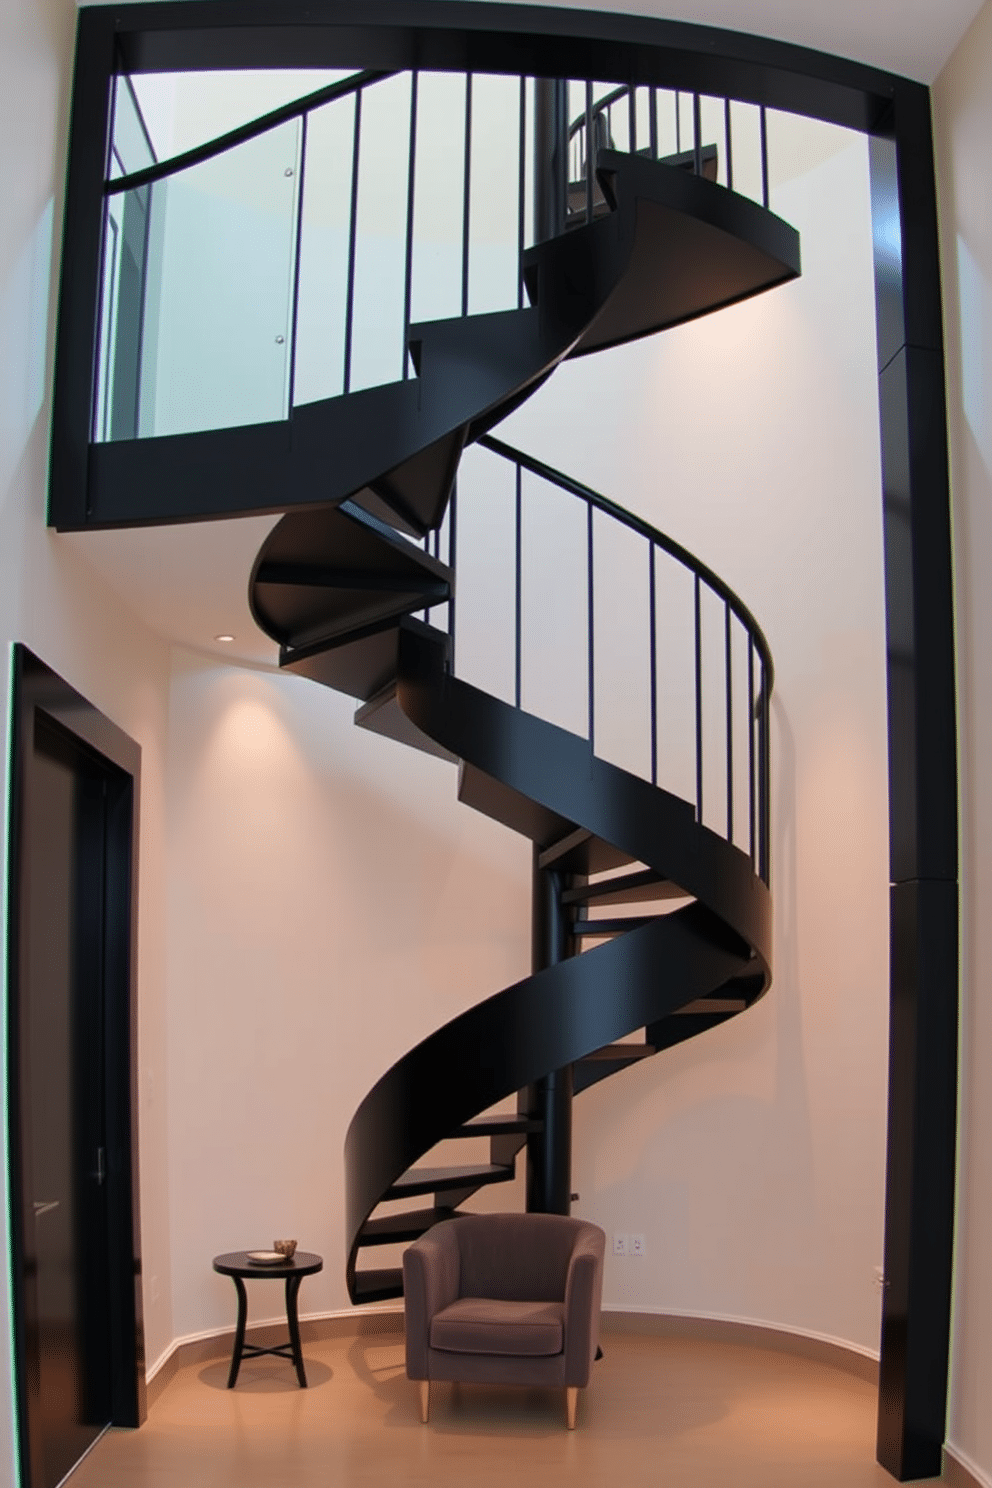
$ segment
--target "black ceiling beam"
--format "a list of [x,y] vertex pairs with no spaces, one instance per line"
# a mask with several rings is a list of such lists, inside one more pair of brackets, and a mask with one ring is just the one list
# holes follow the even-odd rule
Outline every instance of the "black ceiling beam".
[[122,64],[129,72],[247,68],[338,67],[413,68],[519,74],[659,86],[737,98],[872,132],[884,119],[892,97],[893,77],[876,69],[797,46],[726,30],[636,16],[524,5],[463,3],[459,0],[326,0],[316,4],[295,0],[188,0],[184,3],[132,4],[112,10]]

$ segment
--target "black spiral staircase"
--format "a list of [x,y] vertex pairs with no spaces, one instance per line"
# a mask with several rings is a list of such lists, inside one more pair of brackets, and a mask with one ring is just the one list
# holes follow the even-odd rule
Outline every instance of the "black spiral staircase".
[[[772,661],[758,624],[739,598],[703,564],[637,517],[490,434],[565,361],[671,328],[785,282],[799,273],[799,235],[768,210],[767,157],[762,114],[761,204],[732,190],[729,102],[726,106],[725,184],[718,183],[718,148],[703,142],[699,96],[694,98],[693,148],[661,156],[654,89],[649,144],[638,149],[633,88],[595,99],[587,83],[584,111],[568,123],[564,83],[535,83],[534,246],[524,248],[525,81],[520,79],[518,288],[516,308],[469,314],[471,76],[467,76],[461,315],[419,324],[410,321],[417,74],[412,75],[402,376],[382,386],[351,387],[362,95],[385,75],[365,72],[301,101],[304,170],[307,115],[342,98],[354,98],[354,136],[343,387],[338,395],[294,406],[291,357],[287,417],[269,423],[151,437],[139,435],[140,387],[118,387],[139,363],[141,338],[120,339],[144,321],[151,196],[157,182],[250,137],[245,129],[186,158],[107,179],[105,194],[125,201],[115,236],[134,246],[131,279],[117,269],[115,385],[103,398],[110,436],[90,444],[88,498],[95,523],[132,522],[135,490],[146,522],[272,510],[285,512],[258,554],[249,585],[254,619],[279,644],[282,667],[358,699],[357,724],[458,763],[460,800],[529,838],[534,852],[534,975],[485,999],[432,1034],[383,1075],[358,1108],[346,1137],[347,1285],[355,1303],[401,1295],[401,1270],[357,1264],[369,1251],[409,1241],[449,1217],[481,1187],[513,1179],[517,1154],[527,1148],[527,1206],[568,1212],[572,1098],[591,1084],[739,1014],[765,992],[771,977],[768,738]],[[582,635],[589,715],[584,737],[522,707],[521,496],[523,479],[543,481],[578,503],[585,520],[588,589]],[[515,691],[511,702],[485,692],[455,670],[458,471],[468,445],[511,467],[516,491]],[[651,763],[643,777],[610,762],[597,748],[595,533],[604,522],[634,533],[648,557]],[[657,655],[667,642],[655,609],[662,564],[676,564],[691,582],[694,653],[694,801],[659,782]],[[706,822],[701,614],[711,600],[719,606],[725,647],[720,673],[725,832]],[[488,1138],[489,1162],[416,1167],[440,1141]],[[629,94],[627,150],[614,147],[611,108]],[[300,186],[291,339],[295,345],[304,213]],[[256,134],[291,117],[286,109],[252,127]],[[516,1110],[493,1110],[515,1096]]]
[[[336,452],[324,496],[337,504],[284,516],[260,552],[249,587],[255,620],[281,644],[281,666],[359,699],[356,722],[459,763],[459,799],[529,838],[534,845],[536,916],[547,942],[534,975],[490,997],[432,1034],[388,1071],[360,1105],[346,1139],[348,1288],[355,1303],[401,1296],[401,1270],[357,1265],[377,1247],[409,1241],[452,1214],[480,1187],[513,1179],[517,1154],[526,1146],[540,1180],[529,1182],[529,1199],[538,1207],[568,1208],[568,1171],[550,1173],[567,1144],[569,1096],[649,1055],[715,1026],[752,1004],[769,985],[771,940],[767,831],[767,705],[772,666],[760,632],[739,601],[685,554],[699,585],[702,574],[743,621],[762,662],[760,695],[749,698],[753,740],[750,854],[703,825],[687,801],[600,758],[586,739],[522,710],[513,707],[454,675],[452,634],[414,616],[455,597],[455,568],[405,536],[436,533],[446,515],[462,449],[480,439],[492,452],[571,491],[579,501],[641,531],[670,554],[676,546],[582,488],[486,435],[563,361],[677,325],[784,281],[799,272],[798,235],[764,208],[713,183],[688,154],[669,162],[601,147],[593,184],[571,181],[562,230],[522,255],[528,304],[515,310],[411,326],[409,342],[418,377],[312,405],[294,415]],[[489,1138],[489,1162],[417,1167],[417,1162],[444,1138]],[[490,1109],[516,1093],[517,1112],[492,1114]]]

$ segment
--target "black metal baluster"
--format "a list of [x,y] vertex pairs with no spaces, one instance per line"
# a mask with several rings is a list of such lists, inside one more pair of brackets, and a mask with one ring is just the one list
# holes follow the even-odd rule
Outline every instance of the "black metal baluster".
[[355,96],[354,128],[348,260],[346,303],[343,386],[343,394],[350,392],[354,308],[354,296],[360,144],[362,90],[357,90]]
[[522,268],[522,260],[524,248],[525,226],[526,154],[526,78],[520,77],[519,123],[518,190],[518,260],[517,277],[518,281],[517,298],[518,308],[522,308],[524,303],[524,286]]
[[448,669],[452,675],[455,671],[455,631],[456,609],[456,587],[455,583],[457,548],[457,504],[458,490],[457,481],[453,485],[449,508],[448,551],[448,565],[451,570],[448,621],[449,644]]
[[658,772],[657,755],[657,656],[656,633],[656,568],[655,543],[649,539],[649,622],[650,644],[650,712],[651,734],[651,783],[657,785]]
[[759,873],[767,885],[769,879],[770,799],[769,742],[769,701],[767,687],[767,670],[762,662],[761,676],[759,752],[760,794],[761,809],[760,816]]
[[594,730],[595,720],[594,669],[594,561],[593,538],[593,504],[587,501],[587,600],[588,622],[588,722],[590,751],[595,753],[595,737]]
[[726,680],[726,734],[727,756],[727,841],[733,843],[734,821],[733,723],[732,672],[732,639],[730,606],[725,601],[725,658]]
[[680,95],[677,89],[674,96],[675,98],[675,119],[676,141],[676,154],[681,154],[681,130],[680,107]]
[[658,130],[657,107],[657,90],[655,86],[651,86],[649,90],[649,123],[651,156],[653,160],[658,160]]
[[466,317],[468,313],[469,281],[470,202],[472,115],[472,73],[466,73],[465,111],[462,246],[461,314]]
[[696,573],[694,583],[695,639],[695,718],[696,740],[696,800],[697,820],[701,825],[703,817],[703,761],[702,738],[702,654],[701,631],[701,592],[700,577]]
[[702,174],[702,141],[701,118],[701,100],[698,92],[693,94],[693,131],[694,173],[698,176]]
[[725,101],[724,117],[725,129],[726,175],[726,185],[728,190],[733,190],[732,141],[731,118],[731,104],[728,97]]
[[636,100],[636,88],[632,83],[628,90],[628,102],[629,124],[628,135],[629,151],[632,155],[637,153]]
[[755,712],[754,669],[754,637],[749,631],[748,640],[748,724],[749,751],[748,766],[749,788],[749,848],[752,864],[755,860],[756,842],[755,791],[755,761],[754,738],[756,725]]
[[516,463],[515,468],[515,705],[519,710],[521,706],[522,688],[522,470],[520,465]]
[[405,381],[409,376],[409,345],[412,308],[412,276],[417,127],[419,88],[419,73],[414,69],[411,74],[411,104],[410,111],[405,260],[403,342],[402,376]]
[[767,121],[765,105],[760,105],[760,134],[762,178],[762,201],[765,208],[769,208],[769,185],[767,147]]
[[296,352],[297,342],[303,220],[306,153],[307,144],[308,116],[305,112],[301,118],[301,128],[299,162],[297,180],[297,209],[289,351],[288,417],[292,418],[295,395]]
[[586,146],[585,178],[586,192],[586,221],[591,223],[593,216],[593,158],[594,154],[593,135],[592,82],[587,80],[585,86],[585,124]]
[[[431,534],[428,532],[423,535],[422,544],[423,550],[427,556],[431,556]],[[428,623],[429,613],[429,606],[425,606],[422,613],[422,617],[425,623]]]

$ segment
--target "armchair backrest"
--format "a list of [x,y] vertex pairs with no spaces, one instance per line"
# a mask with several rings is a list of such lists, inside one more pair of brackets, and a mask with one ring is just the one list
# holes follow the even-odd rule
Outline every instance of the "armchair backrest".
[[460,1258],[459,1295],[504,1300],[533,1301],[564,1301],[569,1263],[578,1234],[586,1227],[584,1221],[556,1215],[508,1213],[466,1216],[450,1222],[450,1231],[457,1236]]

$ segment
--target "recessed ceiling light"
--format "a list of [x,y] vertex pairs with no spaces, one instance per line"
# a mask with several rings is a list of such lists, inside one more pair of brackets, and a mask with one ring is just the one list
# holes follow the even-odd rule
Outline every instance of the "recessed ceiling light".
[[233,634],[225,633],[214,635],[214,641],[225,643],[231,643],[236,639]]

